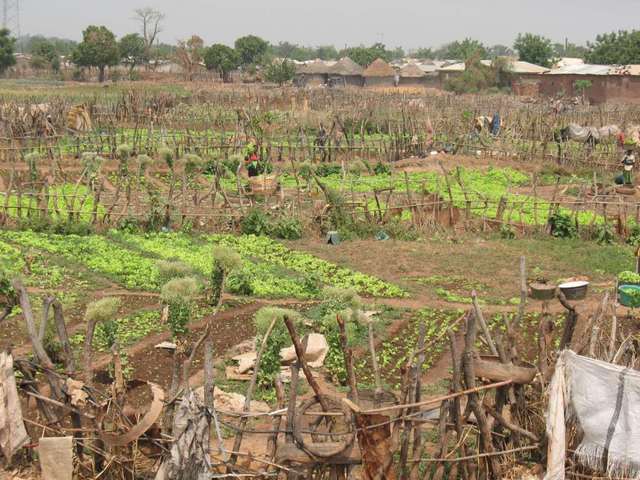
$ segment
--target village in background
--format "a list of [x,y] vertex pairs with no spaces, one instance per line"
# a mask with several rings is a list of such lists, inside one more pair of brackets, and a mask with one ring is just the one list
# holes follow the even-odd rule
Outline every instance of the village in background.
[[457,93],[504,92],[527,97],[571,97],[583,103],[624,102],[640,99],[640,31],[602,33],[585,45],[576,45],[565,39],[559,42],[531,33],[519,34],[512,45],[485,45],[477,40],[466,38],[433,48],[406,50],[400,47],[390,49],[380,42],[369,46],[353,46],[338,50],[334,45],[307,47],[284,41],[274,45],[255,35],[240,36],[231,47],[220,43],[206,45],[198,34],[170,45],[159,41],[165,19],[163,12],[145,7],[133,12],[141,30],[118,38],[105,26],[88,26],[82,33],[83,41],[44,37],[36,34],[13,38],[9,29],[0,35],[0,69],[5,77],[18,79],[35,78],[47,80],[89,82],[116,82],[125,80],[190,81],[241,83],[293,84],[299,87],[422,87]]

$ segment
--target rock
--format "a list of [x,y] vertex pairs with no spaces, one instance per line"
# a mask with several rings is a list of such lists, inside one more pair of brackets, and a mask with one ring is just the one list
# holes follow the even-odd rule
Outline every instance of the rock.
[[254,351],[250,351],[233,357],[233,360],[237,361],[239,365],[238,366],[237,371],[239,374],[243,374],[247,372],[252,369],[255,364],[257,353]]
[[[216,410],[238,413],[243,411],[246,398],[244,395],[233,392],[226,392],[214,386],[214,402]],[[270,412],[270,407],[265,402],[259,401],[251,401],[250,406],[250,413],[266,413]],[[194,392],[200,401],[204,401],[204,387],[200,387]]]
[[177,348],[176,344],[168,341],[164,341],[154,346],[156,347],[153,348],[161,349],[174,350]]
[[[313,368],[318,368],[322,366],[328,351],[329,346],[323,334],[311,333],[308,337],[308,342],[304,357],[309,366]],[[290,363],[296,359],[295,347],[291,346],[281,350],[280,355],[283,363]]]
[[246,340],[235,345],[231,347],[227,350],[226,354],[232,357],[250,352],[255,351],[255,336],[254,338]]

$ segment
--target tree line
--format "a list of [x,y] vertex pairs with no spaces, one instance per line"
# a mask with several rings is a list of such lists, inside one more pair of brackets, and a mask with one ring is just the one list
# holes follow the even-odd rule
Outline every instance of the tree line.
[[[555,43],[546,37],[530,33],[519,34],[512,46],[496,45],[488,46],[477,40],[470,38],[452,42],[435,49],[426,47],[408,51],[400,47],[391,49],[379,42],[369,46],[359,45],[338,50],[332,45],[309,47],[285,41],[273,44],[255,35],[248,35],[238,38],[232,47],[219,42],[206,47],[202,38],[196,35],[172,45],[160,42],[159,35],[162,31],[165,15],[157,9],[148,7],[135,10],[134,17],[139,25],[139,32],[126,34],[119,39],[105,26],[91,25],[84,29],[81,42],[57,38],[46,38],[42,36],[25,36],[16,41],[7,30],[0,30],[0,72],[15,64],[14,52],[17,44],[23,52],[31,54],[32,68],[59,71],[61,65],[60,58],[64,57],[79,67],[93,67],[98,70],[100,82],[104,80],[106,68],[120,64],[128,65],[132,76],[136,66],[146,65],[152,68],[162,60],[173,60],[179,63],[188,76],[192,76],[198,67],[203,64],[210,70],[218,72],[224,80],[228,80],[231,72],[241,67],[250,71],[262,65],[267,79],[282,83],[293,76],[294,70],[290,60],[304,61],[313,59],[334,60],[346,56],[365,67],[378,58],[388,61],[409,56],[420,59],[464,61],[512,56],[528,62],[548,67],[561,57],[577,57],[594,64],[640,64],[640,30],[622,31],[601,34],[585,46],[568,43]],[[275,58],[284,60],[274,62]]]

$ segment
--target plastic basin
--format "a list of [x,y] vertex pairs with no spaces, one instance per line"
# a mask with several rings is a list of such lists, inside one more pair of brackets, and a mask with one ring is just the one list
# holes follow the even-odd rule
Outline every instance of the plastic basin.
[[[624,306],[631,308],[640,308],[640,285],[626,284],[624,285],[620,285],[618,288],[619,303]],[[638,292],[635,297],[631,292]]]

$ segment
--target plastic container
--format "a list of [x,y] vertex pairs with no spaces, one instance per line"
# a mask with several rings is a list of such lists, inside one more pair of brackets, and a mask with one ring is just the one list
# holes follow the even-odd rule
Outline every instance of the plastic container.
[[530,297],[534,299],[541,300],[550,300],[555,297],[556,285],[548,284],[544,283],[534,282],[529,285],[530,289]]
[[640,292],[640,285],[625,284],[618,287],[618,291],[619,303],[624,306],[631,308],[640,308],[640,296],[633,296],[628,293],[632,291]]
[[573,281],[560,284],[559,287],[565,296],[567,300],[581,300],[586,297],[588,288],[589,282],[580,280],[576,281]]

